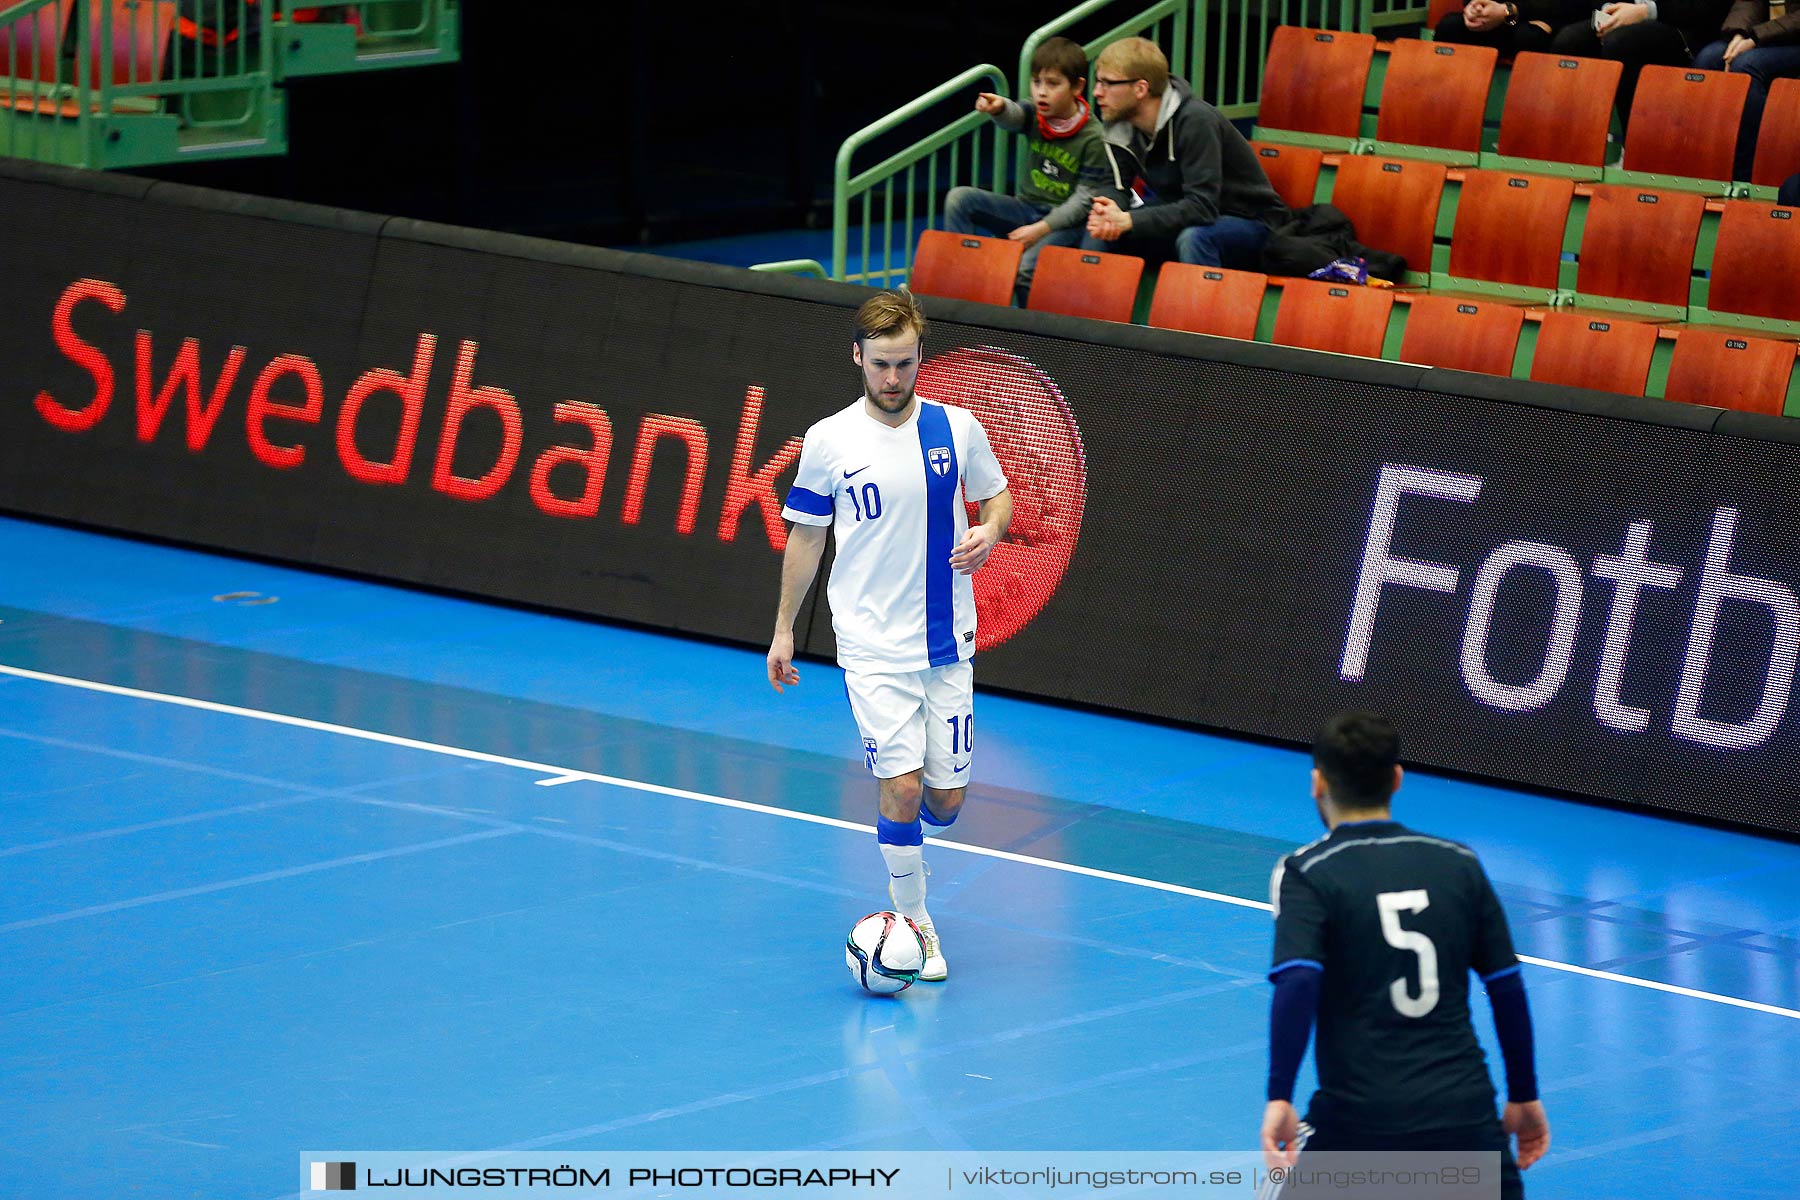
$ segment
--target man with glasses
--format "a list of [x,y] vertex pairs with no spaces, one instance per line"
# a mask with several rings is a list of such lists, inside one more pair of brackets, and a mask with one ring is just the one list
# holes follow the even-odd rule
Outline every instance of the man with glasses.
[[1176,258],[1185,263],[1249,270],[1260,270],[1262,250],[1272,228],[1287,220],[1288,212],[1243,135],[1217,110],[1194,95],[1187,81],[1171,76],[1165,54],[1150,40],[1133,37],[1104,48],[1095,67],[1094,103],[1103,118],[1114,186],[1127,197],[1123,204],[1102,193],[1090,210],[1082,249],[1136,254],[1154,263]]

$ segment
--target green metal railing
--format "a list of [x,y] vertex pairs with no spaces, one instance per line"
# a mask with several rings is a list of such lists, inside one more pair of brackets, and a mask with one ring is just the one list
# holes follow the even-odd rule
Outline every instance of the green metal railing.
[[284,95],[275,85],[287,75],[323,74],[453,61],[458,55],[458,0],[372,0],[307,6],[312,21],[293,23],[266,0],[0,0],[0,155],[95,168],[124,167],[197,158],[279,153],[285,150]]
[[[1157,0],[1146,7],[1143,0],[1088,0],[1032,32],[1021,46],[1016,94],[999,68],[986,64],[974,67],[851,136],[839,150],[834,181],[832,278],[889,286],[907,276],[922,216],[927,228],[935,224],[941,200],[951,187],[965,183],[1005,192],[1020,166],[1006,134],[970,108],[975,89],[1015,95],[1028,92],[1031,56],[1051,36],[1076,36],[1093,60],[1106,45],[1127,36],[1150,36],[1169,56],[1172,71],[1189,79],[1198,94],[1233,119],[1256,115],[1262,71],[1273,29],[1282,24],[1365,31],[1423,23],[1428,4],[1403,0]],[[904,136],[901,130],[942,121],[872,166],[852,174],[853,159],[876,142]],[[849,248],[854,228],[860,228],[861,258],[857,270],[850,271]],[[981,167],[983,147],[989,147],[987,178]],[[878,269],[869,256],[876,245],[882,253]]]
[[216,144],[262,140],[274,78],[272,66],[269,4],[246,5],[245,0],[199,0],[193,7],[193,21],[203,29],[236,30],[236,36],[217,35],[217,44],[209,46],[178,35],[172,39],[166,79],[132,84],[132,93],[153,104],[161,97],[173,98],[190,146],[201,140]]
[[424,35],[436,22],[443,6],[441,0],[358,0],[357,4],[343,6],[360,14],[363,26],[360,40],[378,46],[383,43],[409,41]]
[[1429,3],[1405,3],[1400,0],[1362,0],[1358,23],[1355,27],[1360,32],[1379,32],[1385,28],[1422,25],[1426,19],[1429,7]]
[[[174,0],[146,0],[117,6],[92,0],[26,0],[0,13],[0,154],[91,167],[118,166],[173,159],[182,147],[264,141],[272,82],[268,7],[241,0],[201,0],[188,11],[202,28],[237,31],[209,46],[176,34],[178,7]],[[74,53],[64,54],[65,36],[72,26]]]
[[[921,215],[927,228],[936,222],[938,203],[951,187],[965,184],[1007,191],[1009,157],[1004,131],[972,108],[971,89],[1006,94],[1010,84],[1002,68],[982,63],[945,82],[900,109],[852,134],[839,149],[834,171],[832,278],[889,286],[906,278]],[[856,153],[910,125],[927,124],[950,113],[957,114],[871,166],[851,174]],[[860,199],[861,270],[847,271],[852,201]],[[880,209],[882,268],[876,271],[871,261],[872,231],[876,223],[876,190],[882,194]],[[905,227],[897,266],[894,243],[897,180]],[[982,148],[987,146],[985,175]]]
[[830,274],[824,265],[813,259],[791,259],[752,265],[749,270],[778,274],[785,274],[801,276],[815,276],[821,278],[830,278]]
[[0,20],[0,98],[6,110],[0,125],[0,155],[35,159],[64,132],[59,100],[73,84],[71,68],[78,65],[81,89],[86,90],[88,64],[86,55],[72,65],[60,53],[69,12],[69,0],[29,0],[9,7]]
[[277,73],[282,78],[454,61],[459,57],[459,6],[456,0],[357,0],[353,3],[307,4],[312,19],[305,22],[277,21]]

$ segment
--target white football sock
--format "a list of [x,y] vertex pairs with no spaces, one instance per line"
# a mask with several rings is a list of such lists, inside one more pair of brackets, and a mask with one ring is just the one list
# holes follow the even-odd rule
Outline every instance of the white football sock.
[[900,913],[918,922],[928,920],[925,906],[926,886],[926,875],[922,857],[922,848],[918,846],[900,846],[884,843],[880,845],[890,878],[890,895]]

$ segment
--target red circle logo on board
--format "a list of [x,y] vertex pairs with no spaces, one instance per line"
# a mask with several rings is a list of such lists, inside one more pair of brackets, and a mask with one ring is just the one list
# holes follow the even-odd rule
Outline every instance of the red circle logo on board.
[[[960,348],[922,363],[915,388],[921,395],[969,410],[982,424],[1009,484],[1015,511],[1008,534],[972,578],[977,615],[977,650],[984,650],[1007,641],[1040,612],[1059,586],[1078,542],[1085,503],[1085,457],[1078,425],[1066,400],[1050,377],[1026,358],[992,347]],[[976,520],[976,505],[969,506],[971,524]]]

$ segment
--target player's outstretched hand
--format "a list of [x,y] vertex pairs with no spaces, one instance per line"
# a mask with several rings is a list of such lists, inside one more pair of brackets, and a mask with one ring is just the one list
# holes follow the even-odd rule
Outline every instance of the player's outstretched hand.
[[987,560],[997,539],[989,526],[982,524],[971,527],[953,551],[949,561],[954,569],[964,574],[971,574]]
[[1547,1115],[1540,1100],[1526,1103],[1509,1102],[1504,1106],[1503,1127],[1506,1133],[1517,1137],[1516,1161],[1521,1170],[1528,1168],[1542,1157],[1549,1147],[1551,1139]]
[[792,661],[794,653],[793,634],[789,631],[774,635],[766,660],[768,681],[776,691],[782,692],[785,685],[798,685],[799,674]]
[[990,117],[1000,115],[1005,110],[1005,100],[997,94],[983,92],[978,95],[975,102],[975,109],[979,112]]
[[1295,1144],[1298,1138],[1298,1120],[1296,1111],[1291,1102],[1275,1100],[1266,1105],[1261,1131],[1261,1141],[1265,1168],[1292,1167],[1298,1156]]

